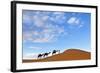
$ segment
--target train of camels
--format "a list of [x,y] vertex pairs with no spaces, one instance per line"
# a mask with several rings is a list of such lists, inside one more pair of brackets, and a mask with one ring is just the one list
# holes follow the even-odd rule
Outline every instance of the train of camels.
[[61,50],[53,50],[52,52],[47,52],[49,53],[45,52],[47,53],[38,54],[38,58],[37,56],[38,59],[48,57],[49,54],[52,53],[52,55],[54,55],[61,52],[59,51]]

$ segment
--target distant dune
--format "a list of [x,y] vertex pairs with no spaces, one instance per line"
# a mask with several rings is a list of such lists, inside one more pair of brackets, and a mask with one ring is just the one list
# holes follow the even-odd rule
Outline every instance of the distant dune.
[[23,60],[23,63],[27,63],[38,62],[44,62],[57,61],[63,61],[76,60],[84,60],[91,59],[91,53],[89,52],[77,49],[69,49],[67,50],[66,50],[62,53],[50,56],[45,58],[39,59],[28,60],[26,59]]

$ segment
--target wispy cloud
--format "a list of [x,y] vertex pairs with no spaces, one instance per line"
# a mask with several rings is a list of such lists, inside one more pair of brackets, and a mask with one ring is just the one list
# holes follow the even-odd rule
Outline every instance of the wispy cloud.
[[[66,14],[65,16],[66,13],[62,12],[53,12],[37,11],[33,11],[30,13],[26,13],[22,15],[24,15],[23,17],[23,21],[24,23],[28,23],[28,22],[32,24],[32,26],[27,27],[25,26],[27,30],[24,31],[23,36],[24,40],[33,42],[38,43],[52,42],[57,40],[57,38],[58,40],[60,36],[68,35],[68,33],[67,29],[64,28],[65,26],[67,24],[71,25],[70,26],[70,27],[74,27],[74,25],[76,29],[77,27],[79,28],[83,27],[83,25],[81,19],[76,16],[71,16],[67,18]],[[61,24],[64,24],[65,24],[63,27],[62,25],[61,27]],[[65,23],[66,21],[68,22],[66,24]],[[31,29],[31,30],[28,29],[32,28]],[[60,23],[60,26],[59,25]]]
[[50,20],[56,23],[63,24],[67,17],[66,17],[64,12],[53,12],[51,18],[50,16]]
[[76,25],[80,23],[79,19],[75,17],[72,17],[68,19],[67,23],[74,25]]
[[78,26],[79,28],[83,27],[83,24],[81,20],[79,19],[81,18],[75,17],[70,17],[67,21],[67,23],[74,26]]
[[83,27],[82,23],[80,26],[79,24],[79,28]]
[[[51,42],[57,40],[58,37],[65,34],[66,33],[64,27],[63,26],[59,26],[55,23],[62,23],[60,22],[58,21],[62,21],[63,23],[64,18],[65,20],[64,12],[43,12],[39,11],[37,12],[33,12],[36,13],[32,15],[30,20],[28,19],[27,18],[27,22],[31,20],[31,21],[34,26],[34,28],[36,27],[37,29],[32,29],[34,30],[29,31],[25,31],[23,34],[24,41],[25,40],[26,40],[39,43],[47,42]],[[49,14],[53,13],[52,14],[52,15]],[[27,28],[29,28],[28,26]],[[23,20],[24,22],[24,19]]]
[[34,15],[32,21],[33,19],[33,25],[38,26],[36,27],[41,27],[45,25],[45,23],[47,20],[48,16],[43,16],[41,17],[37,15]]
[[33,42],[38,42],[39,43],[46,42],[50,42],[55,41],[57,37],[61,36],[61,34],[64,35],[61,33],[68,33],[66,32],[65,32],[64,28],[63,28],[56,26],[51,26],[53,27],[44,28],[41,32],[37,31],[33,31],[24,33],[23,36],[24,40],[29,40]]
[[31,46],[28,48],[35,49],[43,49],[40,47]]

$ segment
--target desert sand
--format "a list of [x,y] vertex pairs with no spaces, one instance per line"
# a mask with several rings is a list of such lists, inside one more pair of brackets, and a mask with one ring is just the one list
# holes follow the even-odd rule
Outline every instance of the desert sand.
[[65,61],[78,60],[86,60],[91,59],[91,53],[89,52],[77,49],[67,49],[69,50],[65,50],[64,52],[50,56],[46,57],[47,58],[37,59],[29,60],[25,59],[24,58],[23,63],[27,63],[38,62],[44,62],[57,61]]

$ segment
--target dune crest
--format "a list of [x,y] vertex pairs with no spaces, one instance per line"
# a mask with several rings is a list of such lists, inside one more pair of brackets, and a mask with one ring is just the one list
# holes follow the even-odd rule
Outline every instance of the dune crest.
[[24,58],[23,63],[27,63],[38,62],[44,62],[57,61],[64,61],[77,60],[86,60],[91,59],[91,53],[83,50],[75,49],[70,49],[66,50],[63,52],[59,54],[54,55],[41,59],[25,60]]

